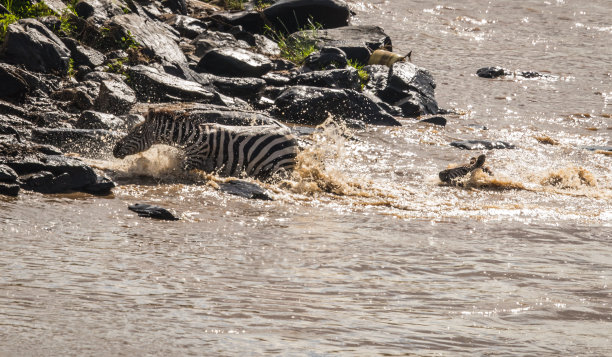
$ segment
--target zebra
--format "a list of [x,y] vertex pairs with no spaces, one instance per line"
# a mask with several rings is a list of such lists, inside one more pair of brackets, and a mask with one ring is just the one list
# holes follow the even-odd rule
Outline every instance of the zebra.
[[155,111],[150,111],[144,122],[131,129],[129,133],[116,144],[113,150],[114,157],[122,159],[128,155],[132,155],[146,150],[155,144],[164,144],[174,146],[184,151],[183,169],[197,169],[225,176],[241,177],[246,175],[260,179],[268,179],[275,174],[288,173],[294,169],[298,152],[298,142],[285,125],[232,126],[194,121],[181,116],[175,117],[171,115],[155,115]]

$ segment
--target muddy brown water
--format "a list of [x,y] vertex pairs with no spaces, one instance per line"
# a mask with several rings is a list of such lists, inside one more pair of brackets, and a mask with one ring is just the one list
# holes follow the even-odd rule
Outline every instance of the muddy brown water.
[[[281,355],[285,356],[390,355],[575,355],[612,356],[612,157],[607,152],[590,152],[581,146],[612,146],[612,23],[612,5],[606,0],[583,2],[558,0],[509,2],[476,0],[445,2],[388,0],[350,3],[357,14],[354,23],[381,25],[392,38],[397,53],[413,51],[412,62],[430,70],[438,83],[436,95],[441,107],[457,111],[444,129],[405,120],[402,128],[375,127],[349,134],[331,126],[313,139],[317,149],[304,152],[297,176],[281,184],[267,185],[277,199],[272,202],[250,201],[219,193],[215,187],[220,178],[178,173],[176,153],[162,146],[123,161],[104,158],[89,159],[92,164],[113,173],[122,185],[111,196],[22,194],[18,199],[0,198],[0,356],[65,355]],[[494,177],[478,172],[460,188],[439,185],[436,172],[484,152]],[[493,64],[516,70],[534,70],[549,74],[549,78],[485,80],[475,76],[476,69]],[[126,206],[136,202],[157,204],[178,211],[182,221],[162,222],[136,217]],[[456,139],[497,139],[514,143],[518,149],[468,152],[447,145]]]

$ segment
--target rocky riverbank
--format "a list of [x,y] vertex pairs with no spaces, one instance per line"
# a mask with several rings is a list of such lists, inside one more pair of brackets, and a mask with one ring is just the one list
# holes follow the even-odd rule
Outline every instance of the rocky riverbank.
[[[368,64],[372,52],[381,49],[393,51],[392,42],[380,27],[351,25],[351,12],[344,2],[337,0],[223,1],[175,0],[160,1],[104,0],[83,0],[76,2],[48,0],[41,16],[17,19],[18,9],[5,5],[0,11],[7,26],[0,50],[0,194],[16,196],[20,189],[49,193],[78,191],[108,195],[115,184],[108,178],[68,152],[88,157],[108,157],[113,145],[133,126],[143,120],[142,116],[151,105],[188,115],[195,120],[234,125],[259,125],[277,121],[289,124],[298,133],[302,127],[319,125],[330,117],[351,126],[380,125],[401,125],[397,118],[437,114],[439,110],[434,94],[435,81],[428,71],[407,61],[401,61],[391,65]],[[35,6],[25,0],[20,0],[19,6]]]

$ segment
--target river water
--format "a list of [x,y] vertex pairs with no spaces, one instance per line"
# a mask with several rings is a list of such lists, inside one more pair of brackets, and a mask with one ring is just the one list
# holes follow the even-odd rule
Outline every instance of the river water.
[[[402,128],[373,127],[359,132],[330,126],[310,139],[316,148],[304,150],[296,177],[268,187],[276,201],[251,201],[219,193],[215,186],[221,179],[197,173],[182,174],[177,169],[176,153],[162,146],[122,161],[100,157],[89,161],[110,173],[121,183],[112,197],[100,198],[83,194],[61,195],[22,194],[18,199],[0,198],[0,356],[67,355],[277,355],[290,356],[417,355],[612,356],[612,155],[584,150],[583,146],[612,146],[612,6],[608,0],[579,1],[392,1],[350,2],[356,14],[353,23],[381,25],[392,38],[396,53],[413,51],[412,62],[431,71],[438,84],[436,96],[441,107],[455,111],[444,129],[405,120]],[[436,172],[485,152],[493,176],[478,172],[461,187],[443,186]],[[178,211],[182,221],[164,222],[136,217],[126,206],[137,202],[157,204]],[[496,65],[513,70],[535,70],[549,75],[543,79],[482,79],[475,76],[477,68]],[[517,149],[470,153],[448,145],[458,139],[496,139],[514,143]]]

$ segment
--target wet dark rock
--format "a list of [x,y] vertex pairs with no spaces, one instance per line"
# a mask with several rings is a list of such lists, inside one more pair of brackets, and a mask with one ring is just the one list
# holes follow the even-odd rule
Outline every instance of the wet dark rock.
[[[397,62],[390,68],[385,88],[381,90],[376,91],[375,94],[386,102],[394,106],[401,108],[402,115],[406,117],[413,117],[430,114],[438,114],[438,107],[434,93],[436,85],[434,80],[429,72],[410,63],[406,62]],[[385,82],[380,77],[377,81]]]
[[262,33],[265,23],[260,13],[256,11],[238,11],[236,12],[222,12],[214,14],[210,17],[217,27],[232,26],[240,26],[244,30],[253,33]]
[[300,37],[307,40],[315,37],[314,43],[318,48],[329,47],[335,47],[341,49],[346,55],[347,59],[353,60],[363,64],[367,64],[371,53],[375,50],[380,48],[384,48],[390,51],[392,50],[392,45],[390,37],[384,33],[383,29],[377,26],[370,26],[365,25],[361,26],[348,26],[326,30],[319,30],[314,33],[310,30],[303,31],[292,34],[291,37]]
[[80,0],[75,6],[75,10],[78,16],[88,20],[98,25],[102,25],[106,21],[114,16],[124,15],[124,12],[119,2],[110,0]]
[[127,72],[130,78],[130,85],[135,91],[139,100],[145,102],[197,101],[210,101],[215,98],[215,94],[197,83],[185,80],[175,76],[160,72],[150,67],[140,65],[129,68]]
[[217,105],[205,104],[200,104],[181,107],[172,106],[170,107],[161,106],[151,109],[155,112],[162,112],[175,117],[180,116],[190,121],[201,123],[215,123],[223,125],[232,126],[274,125],[284,126],[275,119],[263,113],[246,110],[242,110],[234,107],[230,108]]
[[267,57],[239,48],[223,48],[210,50],[203,56],[197,66],[199,70],[221,76],[238,77],[258,77],[267,73],[273,68],[271,61]]
[[459,141],[451,142],[450,145],[461,149],[472,150],[478,150],[489,149],[487,150],[496,149],[514,149],[515,147],[514,145],[503,141],[474,140],[466,140],[464,141]]
[[74,61],[74,65],[79,66],[83,65],[92,68],[103,65],[105,61],[105,56],[100,52],[90,47],[81,44],[77,41],[71,38],[64,38],[63,41],[70,50],[71,54],[71,57]]
[[230,194],[242,197],[249,199],[273,200],[268,191],[260,186],[254,183],[241,180],[231,180],[224,183],[219,184],[220,191]]
[[95,108],[105,112],[120,115],[128,113],[137,102],[136,93],[127,85],[121,81],[102,81],[100,87],[98,96],[95,102]]
[[110,179],[106,177],[97,175],[95,182],[86,185],[80,188],[81,191],[95,195],[106,195],[110,194],[112,189],[116,186],[114,182]]
[[215,87],[219,92],[232,97],[238,97],[248,99],[259,97],[266,84],[265,80],[258,78],[250,78],[246,77],[240,78],[216,77],[211,81]]
[[120,75],[115,73],[100,71],[93,71],[84,76],[83,81],[88,81],[97,82],[99,83],[105,80],[123,81],[123,76]]
[[278,58],[272,60],[274,70],[277,71],[283,71],[292,70],[296,68],[296,65],[292,62],[283,58]]
[[5,101],[0,99],[0,113],[12,115],[16,115],[20,117],[25,117],[26,115],[26,110],[22,107],[16,105]]
[[128,208],[130,210],[137,213],[139,217],[147,217],[156,219],[174,221],[179,220],[179,218],[172,213],[166,209],[161,207],[147,204],[135,204],[133,205],[129,205]]
[[281,0],[263,10],[263,14],[272,27],[279,31],[285,31],[288,33],[292,33],[306,26],[310,21],[320,24],[327,29],[335,28],[349,25],[350,11],[346,3],[336,0]]
[[0,182],[0,195],[10,196],[14,197],[18,196],[19,190],[20,192],[20,187],[18,184],[12,183]]
[[183,15],[187,15],[188,11],[186,0],[164,0],[163,2],[162,0],[162,5],[168,7],[173,12],[178,13]]
[[214,31],[209,30],[197,36],[191,43],[195,46],[195,50],[194,54],[198,57],[202,57],[207,52],[213,49],[220,48],[239,48],[246,49],[250,48],[250,45],[244,41],[236,39],[232,34]]
[[583,146],[582,148],[589,151],[599,151],[612,152],[612,146]]
[[262,93],[262,97],[266,97],[271,99],[275,99],[279,97],[282,92],[288,88],[287,86],[278,87],[272,86],[267,86]]
[[94,129],[117,130],[122,130],[127,129],[125,122],[121,119],[112,114],[102,113],[88,110],[83,112],[74,126],[79,129]]
[[28,70],[40,72],[51,72],[63,74],[67,73],[69,66],[70,51],[58,37],[37,20],[33,19],[23,19],[8,26],[4,42],[0,51],[0,58],[10,63],[24,65]]
[[158,58],[165,62],[173,64],[183,63],[187,63],[187,60],[177,43],[178,39],[168,28],[159,23],[136,14],[126,14],[124,15],[116,16],[112,18],[110,26],[115,26],[120,28],[123,36],[127,36],[128,30],[134,40],[144,47],[143,52],[148,56],[154,58]]
[[289,74],[285,73],[274,72],[270,72],[260,77],[265,80],[266,84],[272,86],[282,86],[287,85],[290,83],[291,79]]
[[359,90],[361,86],[358,71],[352,67],[342,69],[336,69],[324,71],[316,71],[300,74],[295,77],[292,83],[299,85],[334,88],[343,88],[355,90]]
[[363,67],[363,69],[368,75],[368,82],[366,83],[365,90],[375,93],[382,92],[387,86],[389,76],[390,68],[384,65],[368,65]]
[[344,69],[347,65],[347,58],[346,53],[342,50],[338,48],[334,47],[323,47],[318,51],[311,54],[305,59],[304,64],[307,67],[314,70]]
[[30,91],[30,87],[27,82],[22,76],[23,71],[17,67],[4,63],[0,63],[0,83],[3,83],[0,87],[0,98],[7,99],[13,99],[20,100],[24,98],[26,94]]
[[32,141],[37,143],[53,145],[65,151],[70,151],[86,155],[92,155],[109,151],[113,144],[120,139],[122,135],[113,131],[101,129],[80,129],[58,128],[36,128],[32,130]]
[[175,14],[170,14],[163,16],[163,18],[165,23],[171,26],[179,32],[181,36],[186,38],[193,39],[207,29],[206,24],[200,20],[187,16]]
[[1,164],[0,165],[0,182],[7,182],[11,183],[12,182],[16,182],[19,176],[17,174],[13,169],[8,166]]
[[30,133],[33,126],[31,122],[10,114],[4,115],[0,113],[0,135],[6,135],[13,136],[18,141],[22,141],[23,138],[27,137]]
[[447,119],[443,117],[439,116],[435,116],[437,117],[433,117],[425,119],[420,121],[420,123],[427,123],[436,125],[441,126],[446,126],[447,122]]
[[262,35],[255,34],[254,36],[256,51],[264,55],[272,57],[280,57],[281,53],[280,49],[277,43]]
[[401,125],[398,121],[386,112],[369,98],[355,91],[346,89],[336,89],[302,86],[294,86],[283,91],[275,101],[276,108],[272,113],[282,121],[307,125],[320,125],[330,117],[345,121],[356,120],[367,124],[384,125]]
[[512,74],[513,73],[501,67],[485,67],[477,70],[477,74],[479,77],[486,78],[496,78]]

